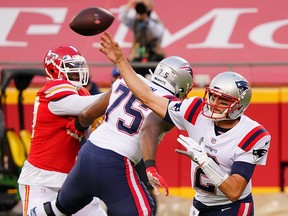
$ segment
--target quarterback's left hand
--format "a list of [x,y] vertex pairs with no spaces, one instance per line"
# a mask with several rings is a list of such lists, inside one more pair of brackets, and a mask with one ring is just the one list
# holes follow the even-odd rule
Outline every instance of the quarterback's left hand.
[[180,134],[178,138],[177,137],[177,141],[185,147],[187,151],[183,151],[178,149],[176,149],[176,152],[187,156],[200,165],[201,165],[205,162],[208,161],[209,157],[208,157],[203,145],[202,146],[204,138],[202,137],[199,141],[199,143],[198,143],[191,138],[190,137],[186,137]]
[[67,132],[67,134],[80,141],[81,141],[82,138],[84,134],[84,131],[80,131],[76,129],[76,124],[77,118],[73,117],[71,121],[69,123],[68,122],[66,126]]

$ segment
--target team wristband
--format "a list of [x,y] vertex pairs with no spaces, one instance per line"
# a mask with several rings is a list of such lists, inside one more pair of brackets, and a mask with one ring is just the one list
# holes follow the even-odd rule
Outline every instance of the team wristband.
[[75,126],[76,130],[81,131],[79,132],[83,132],[86,131],[89,127],[90,126],[86,127],[83,127],[80,123],[77,117],[75,121]]
[[155,161],[156,160],[148,160],[144,161],[144,163],[146,168],[151,167],[155,167],[156,166]]

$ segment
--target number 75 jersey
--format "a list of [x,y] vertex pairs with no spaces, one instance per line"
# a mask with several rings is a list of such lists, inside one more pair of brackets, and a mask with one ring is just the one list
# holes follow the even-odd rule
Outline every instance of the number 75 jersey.
[[[175,102],[173,101],[169,103],[168,114],[166,119],[182,130],[187,130],[189,136],[198,142],[201,137],[204,137],[204,146],[207,153],[221,168],[223,170],[230,175],[233,165],[237,162],[241,162],[258,165],[266,165],[267,155],[270,145],[270,141],[271,137],[267,130],[261,125],[255,121],[244,115],[241,116],[240,121],[232,128],[223,134],[215,136],[214,122],[211,118],[205,117],[202,113],[203,109],[207,109],[206,104],[198,97],[192,97],[186,99],[181,102]],[[193,187],[196,191],[196,199],[206,205],[219,205],[231,203],[231,202],[218,188],[213,185],[199,166],[198,164],[192,161],[191,172],[191,182]],[[247,197],[251,192],[252,187],[250,179],[246,188],[240,198],[241,199]]]
[[[129,89],[123,79],[119,77],[113,84],[109,104],[106,111],[104,122],[94,131],[90,134],[89,140],[94,144],[102,148],[111,150],[118,153],[123,156],[128,157],[135,164],[139,162],[142,157],[141,155],[140,142],[140,131],[145,119],[151,111],[136,98]],[[153,92],[158,95],[167,97],[174,100],[176,99],[170,92],[151,82],[139,75],[150,87]]]

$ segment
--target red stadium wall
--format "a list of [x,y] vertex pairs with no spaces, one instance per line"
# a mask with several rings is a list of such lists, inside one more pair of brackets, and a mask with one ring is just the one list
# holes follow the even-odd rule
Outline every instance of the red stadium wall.
[[288,185],[288,135],[287,137],[288,129],[288,122],[287,124],[288,116],[288,89],[285,89],[285,90],[281,92],[281,100],[282,102],[280,108],[280,116],[281,120],[279,128],[281,128],[282,133],[281,134],[279,140],[280,138],[280,145],[279,152],[281,160],[281,171],[280,169],[282,179],[280,179],[281,187],[285,189],[285,185]]
[[288,116],[288,89],[285,89],[285,92],[284,89],[281,93],[281,100],[282,102],[280,108],[280,114],[282,121],[281,121],[279,126],[283,132],[282,132],[280,137],[281,149],[280,153],[281,155],[281,161],[285,161],[288,162],[288,123],[287,124]]

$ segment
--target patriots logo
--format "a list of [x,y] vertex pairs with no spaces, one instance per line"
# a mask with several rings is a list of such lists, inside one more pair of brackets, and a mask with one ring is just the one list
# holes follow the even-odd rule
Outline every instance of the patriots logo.
[[250,87],[249,83],[243,80],[239,81],[237,81],[235,82],[237,87],[239,91],[239,95],[243,95],[241,94],[246,91],[246,90],[250,88]]
[[267,150],[265,149],[256,149],[258,150],[253,150],[253,158],[255,162],[258,162],[261,158],[267,154]]
[[189,73],[190,73],[192,77],[193,72],[192,68],[188,65],[184,65],[184,66],[179,67],[185,70]]
[[169,109],[176,112],[180,111],[180,108],[182,103],[177,103],[172,107]]

